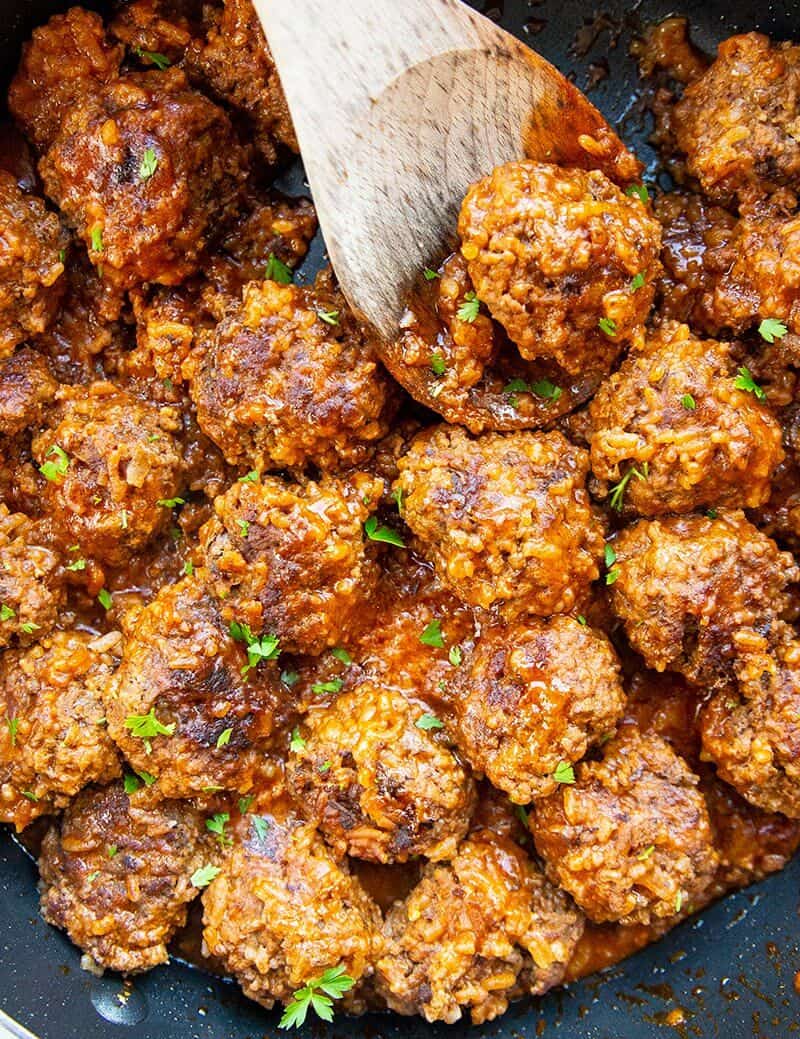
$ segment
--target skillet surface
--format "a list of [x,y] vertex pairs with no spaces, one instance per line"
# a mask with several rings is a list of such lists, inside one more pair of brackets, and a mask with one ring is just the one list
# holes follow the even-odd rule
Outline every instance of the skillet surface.
[[[800,968],[800,856],[784,872],[717,905],[615,969],[538,1000],[515,1004],[505,1016],[483,1027],[428,1025],[418,1019],[378,1016],[307,1025],[301,1034],[321,1039],[460,1039],[468,1034],[475,1039],[662,1039],[667,1034],[689,1039],[785,1039],[800,1034],[800,992],[793,983]],[[35,867],[0,826],[0,1007],[43,1039],[276,1039],[278,1014],[268,1014],[244,998],[234,986],[177,963],[142,976],[127,990],[116,976],[97,979],[79,970],[79,953],[62,934],[47,926],[38,915]],[[756,28],[780,39],[800,37],[800,0],[765,3],[747,0],[608,0],[597,10],[581,0],[473,0],[473,4],[530,44],[565,71],[584,89],[599,78],[588,94],[655,174],[655,156],[646,143],[648,127],[636,103],[636,68],[626,51],[635,26],[678,13],[689,16],[696,42],[710,52],[722,37]],[[19,45],[33,27],[69,4],[59,0],[0,0],[0,83],[9,77],[17,62]],[[284,189],[303,192],[302,171],[298,166],[284,175]],[[323,243],[316,242],[304,268],[310,276],[322,259]]]

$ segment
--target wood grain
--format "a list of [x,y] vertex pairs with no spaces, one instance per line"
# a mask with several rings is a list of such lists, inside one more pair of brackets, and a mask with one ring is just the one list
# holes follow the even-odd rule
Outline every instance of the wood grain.
[[596,110],[562,74],[512,36],[456,0],[255,0],[286,92],[330,259],[347,299],[387,340],[394,337],[407,295],[425,265],[435,266],[452,245],[457,213],[467,186],[499,164],[523,156],[602,169],[619,182],[636,178],[640,168]]

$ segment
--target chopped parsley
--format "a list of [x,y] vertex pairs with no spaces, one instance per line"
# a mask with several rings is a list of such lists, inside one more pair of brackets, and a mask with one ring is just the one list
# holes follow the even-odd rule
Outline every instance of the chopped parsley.
[[265,274],[265,278],[273,281],[277,283],[287,285],[292,283],[293,279],[293,275],[291,269],[277,257],[274,253],[270,253],[266,267]]
[[229,632],[232,638],[236,641],[245,643],[247,649],[248,663],[242,667],[241,672],[244,676],[262,661],[275,660],[280,655],[279,640],[278,636],[272,635],[266,635],[260,638],[255,636],[248,625],[233,620],[229,627]]
[[439,276],[438,272],[428,267],[426,267],[423,272],[424,276],[427,281],[431,281],[436,280]]
[[65,263],[66,255],[66,249],[60,249],[58,253],[58,257],[59,261],[62,265]]
[[259,840],[263,842],[266,838],[267,833],[269,829],[269,824],[267,820],[261,816],[254,815],[251,820],[253,828],[254,829]]
[[610,499],[611,508],[618,512],[622,510],[625,492],[628,484],[633,477],[643,481],[647,479],[647,468],[645,464],[640,471],[634,464],[616,485],[611,488]]
[[616,336],[616,322],[610,318],[603,317],[598,322],[598,326],[603,333],[610,337]]
[[678,913],[681,911],[683,903],[684,895],[682,891],[679,891],[676,896],[675,903],[675,912]]
[[249,483],[257,483],[259,480],[259,474],[256,470],[252,470],[244,476],[240,477],[240,482]]
[[16,611],[6,604],[4,602],[0,607],[0,621],[7,621],[13,619],[16,615]]
[[645,285],[645,277],[643,273],[639,271],[632,279],[630,283],[630,289],[633,293]]
[[321,774],[327,773],[331,767],[331,763],[329,759],[318,766],[317,771]]
[[687,393],[681,397],[681,403],[684,408],[689,411],[693,411],[696,410],[696,403],[695,399],[692,395]]
[[562,394],[563,390],[545,377],[530,384],[520,378],[515,378],[504,387],[503,391],[508,397],[512,407],[517,408],[519,403],[516,394],[524,392],[533,394],[541,399],[556,402]]
[[332,326],[337,326],[339,322],[340,311],[336,310],[331,310],[329,311],[321,310],[316,312],[318,319],[325,323]]
[[331,650],[331,654],[338,660],[346,666],[352,665],[352,659],[347,651],[344,648],[336,647]]
[[527,830],[529,827],[529,814],[527,809],[521,805],[514,805],[514,812],[522,825]]
[[434,715],[430,713],[425,713],[416,722],[416,727],[424,731],[435,730],[444,728],[443,722]]
[[441,352],[436,352],[432,353],[430,360],[430,366],[431,370],[435,376],[440,377],[445,374],[447,368],[445,360]]
[[164,499],[160,499],[157,501],[157,505],[170,509],[174,508],[177,506],[185,504],[185,499],[181,497],[173,497],[175,498]]
[[107,856],[111,859],[115,858],[118,853],[118,847],[115,843],[107,847]]
[[354,986],[355,981],[345,973],[345,967],[341,965],[330,969],[320,976],[310,981],[304,986],[294,992],[292,1000],[287,1004],[279,1023],[279,1028],[284,1029],[301,1026],[305,1023],[309,1009],[313,1010],[320,1019],[329,1022],[333,1020],[333,1000],[338,999]]
[[715,508],[711,508],[707,510],[706,515],[709,519],[714,520],[718,518],[718,510]]
[[35,631],[39,629],[40,626],[32,622],[25,622],[20,625],[20,629],[23,633],[27,634],[31,634]]
[[568,762],[560,761],[553,773],[553,778],[557,783],[570,785],[575,783],[575,776],[573,766]]
[[336,678],[331,680],[314,683],[311,687],[311,691],[317,695],[323,695],[329,693],[338,693],[341,689],[343,685],[343,679]]
[[577,622],[583,626],[587,626],[587,620],[585,616],[581,614],[582,615],[577,615]]
[[65,451],[58,445],[54,445],[46,452],[45,459],[55,457],[55,461],[45,461],[39,468],[40,473],[49,481],[59,483],[62,481],[68,470],[70,462],[69,457]]
[[734,382],[734,386],[738,389],[748,392],[753,393],[757,399],[762,400],[766,398],[766,393],[754,380],[750,371],[747,367],[743,366],[738,369],[738,374]]
[[100,253],[104,251],[103,234],[103,228],[97,226],[92,229],[90,237],[91,243],[91,247],[94,252]]
[[403,505],[403,490],[401,486],[392,491],[391,496],[395,502],[399,513],[402,515],[404,506]]
[[224,812],[215,814],[205,822],[206,829],[211,833],[215,835],[221,846],[229,845],[233,843],[233,839],[225,833],[226,826],[230,819],[229,813]]
[[607,543],[604,549],[604,559],[606,567],[611,567],[617,558],[615,550],[612,545]]
[[476,319],[479,313],[480,305],[480,301],[474,291],[470,291],[465,294],[464,299],[457,310],[457,318],[462,321],[469,323],[473,323]]
[[655,849],[655,846],[651,844],[640,852],[637,856],[638,861],[646,861],[653,853]]
[[191,577],[194,572],[194,565],[192,560],[187,560],[184,564],[183,568],[183,572],[185,576]]
[[213,865],[207,865],[197,869],[193,874],[190,881],[193,886],[199,889],[207,887],[221,872],[220,868]]
[[255,800],[255,795],[248,795],[238,799],[238,808],[241,815],[246,815]]
[[608,571],[606,575],[606,585],[609,586],[613,585],[618,580],[621,570],[617,567],[616,567]]
[[290,751],[294,753],[300,753],[306,748],[306,740],[300,735],[299,727],[295,727],[292,732],[290,743]]
[[229,727],[221,732],[216,742],[216,748],[221,749],[229,744],[233,731],[233,729]]
[[145,745],[145,750],[148,755],[152,752],[151,740],[159,735],[172,736],[176,727],[175,723],[164,724],[158,720],[155,714],[155,708],[151,707],[147,715],[130,715],[126,717],[124,724],[134,737],[142,739]]
[[649,199],[649,192],[645,184],[631,184],[625,190],[625,194],[630,197],[638,197],[642,203],[646,203]]
[[25,790],[21,791],[23,797],[34,803],[38,802],[41,799],[33,791],[29,790]]
[[777,339],[783,338],[787,333],[787,326],[777,319],[772,318],[768,318],[761,321],[758,331],[762,338],[767,342],[772,343]]
[[250,525],[249,521],[243,519],[239,521],[239,528],[241,537],[247,538],[249,534]]
[[440,648],[444,647],[444,638],[441,629],[441,625],[439,619],[433,619],[425,628],[420,636],[419,640],[422,644],[433,647]]
[[449,661],[452,666],[457,667],[461,665],[463,657],[461,646],[455,645],[450,648],[448,656]]
[[171,63],[170,59],[161,53],[145,50],[137,46],[134,51],[137,56],[148,60],[160,70],[170,67]]
[[293,687],[299,679],[299,674],[295,671],[285,670],[281,672],[280,679],[282,683],[288,687]]
[[373,515],[368,518],[364,524],[364,530],[368,538],[373,541],[391,544],[397,547],[405,547],[403,539],[398,532],[387,526],[378,524],[377,517]]
[[144,153],[139,168],[139,174],[140,180],[145,181],[152,177],[158,167],[158,159],[155,151],[151,148],[147,148]]
[[9,734],[10,742],[12,747],[16,745],[17,738],[19,727],[19,720],[15,717],[10,717],[6,716],[6,726]]
[[102,588],[98,593],[97,600],[102,607],[107,611],[112,608],[113,602],[110,592],[106,588]]
[[145,771],[140,771],[135,774],[130,773],[126,773],[123,781],[125,793],[130,795],[136,792],[142,784],[148,788],[155,784],[157,777]]

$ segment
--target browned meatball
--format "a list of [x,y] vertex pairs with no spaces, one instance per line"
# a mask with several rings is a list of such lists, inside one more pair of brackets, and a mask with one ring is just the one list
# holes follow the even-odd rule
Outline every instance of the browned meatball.
[[349,630],[361,625],[361,615],[378,579],[375,545],[364,537],[362,525],[376,506],[366,503],[379,500],[382,484],[364,473],[347,480],[327,479],[319,483],[289,484],[277,477],[249,478],[238,481],[214,502],[215,516],[200,531],[200,542],[215,594],[220,598],[223,617],[247,623],[253,632],[277,635],[285,652],[317,654],[348,639]]
[[287,777],[290,790],[318,825],[335,852],[380,862],[403,862],[419,854],[435,860],[451,857],[468,828],[475,801],[474,784],[455,754],[437,737],[437,729],[424,730],[425,724],[442,724],[421,705],[415,705],[400,694],[366,680],[340,696],[327,708],[310,711],[292,744]]
[[93,264],[102,268],[104,278],[124,290],[147,281],[176,285],[198,268],[202,249],[221,218],[235,210],[245,173],[244,157],[225,112],[188,87],[184,75],[178,69],[134,74],[113,81],[96,95],[88,95],[66,118],[60,132],[39,165],[46,192],[55,201],[86,246]]
[[675,192],[659,196],[654,205],[655,214],[662,225],[662,259],[663,273],[657,287],[657,306],[662,317],[688,323],[693,330],[715,335],[721,330],[714,304],[714,296],[717,282],[736,258],[730,244],[736,222],[735,216],[722,207],[708,204],[700,195]]
[[47,407],[55,398],[57,385],[46,359],[28,347],[24,347],[0,362],[0,435],[14,436],[26,428],[41,425]]
[[733,660],[746,648],[752,632],[774,632],[788,601],[784,589],[789,582],[800,579],[800,571],[789,553],[780,552],[774,542],[751,525],[739,511],[713,517],[696,515],[637,522],[622,532],[614,542],[616,559],[610,572],[612,608],[624,624],[630,643],[642,654],[648,666],[658,671],[676,670],[700,685],[730,675]]
[[269,660],[251,667],[244,642],[235,640],[223,625],[215,603],[198,570],[194,576],[165,587],[140,614],[124,646],[123,659],[113,684],[105,692],[109,733],[134,767],[158,777],[158,791],[165,797],[194,797],[221,787],[247,792],[260,759],[289,712],[280,689],[274,663]]
[[323,274],[313,288],[301,288],[268,280],[246,286],[243,301],[218,326],[198,362],[190,385],[201,428],[218,444],[231,464],[266,469],[304,466],[310,462],[322,469],[361,464],[368,456],[372,445],[387,432],[390,414],[388,381],[375,360],[372,344],[347,307],[342,296],[330,286],[327,276]]
[[0,359],[10,354],[16,345],[30,336],[44,331],[52,321],[65,287],[63,256],[67,245],[67,237],[57,216],[46,209],[42,200],[21,190],[13,176],[0,170],[0,326]]
[[526,161],[502,165],[470,188],[462,205],[459,223],[461,246],[478,297],[504,327],[524,358],[551,357],[569,373],[606,372],[625,345],[640,343],[654,294],[654,280],[659,272],[660,227],[637,197],[628,197],[599,171],[582,171]]
[[299,150],[287,104],[269,48],[251,0],[224,0],[221,8],[206,7],[206,13],[210,16],[205,41],[195,40],[189,47],[185,60],[190,75],[197,77],[216,97],[242,112],[252,122],[255,143],[267,163],[275,163],[281,149]]
[[562,785],[557,792],[537,803],[530,822],[537,850],[544,860],[551,880],[569,892],[592,920],[645,924],[677,914],[703,893],[718,865],[705,801],[697,788],[698,778],[664,740],[654,734],[642,735],[635,726],[623,726],[618,736],[604,746],[602,760],[582,762],[575,767],[575,783]]
[[675,107],[672,120],[679,148],[686,154],[688,171],[699,180],[704,192],[716,200],[738,195],[740,199],[763,195],[782,185],[796,186],[800,181],[800,143],[797,139],[798,95],[800,88],[800,48],[788,43],[773,45],[765,35],[750,33],[729,38],[719,46],[716,59],[705,74],[688,86],[681,101]]
[[20,513],[10,513],[7,507],[0,503],[0,649],[13,641],[25,646],[45,635],[54,627],[65,598],[64,577],[60,558],[48,545],[42,526]]
[[104,788],[88,788],[75,799],[59,822],[53,823],[44,840],[39,861],[42,915],[50,923],[67,931],[70,938],[85,952],[89,967],[133,973],[147,970],[168,960],[167,944],[175,931],[186,922],[187,906],[200,892],[191,879],[210,854],[199,814],[190,805],[172,800],[155,803],[146,790],[129,797],[120,782]]
[[522,805],[556,790],[556,770],[583,757],[588,747],[613,731],[626,704],[616,656],[605,636],[568,617],[556,617],[548,621],[528,620],[511,625],[483,628],[475,648],[456,675],[454,702],[457,719],[456,738],[458,746],[472,766],[509,795],[512,801]]
[[111,35],[125,44],[132,55],[147,67],[155,67],[154,57],[164,56],[171,65],[181,62],[187,48],[202,32],[201,18],[203,4],[201,0],[129,0],[117,9],[108,27]]
[[597,477],[618,487],[623,480],[624,493],[616,503],[619,509],[647,516],[688,512],[707,506],[757,507],[769,499],[771,475],[783,457],[780,426],[766,405],[753,394],[736,388],[736,367],[727,344],[695,338],[687,326],[667,322],[648,339],[644,349],[628,355],[617,372],[604,382],[590,405],[592,470]]
[[736,685],[718,692],[705,709],[701,721],[704,754],[716,764],[718,774],[750,802],[767,811],[780,812],[789,817],[800,819],[800,642],[786,639],[770,652],[766,647],[755,649],[739,661],[736,670]]
[[570,610],[598,575],[597,561],[603,549],[602,526],[593,514],[585,487],[588,453],[570,444],[560,433],[488,433],[475,439],[458,427],[438,426],[419,435],[398,465],[400,475],[394,487],[403,494],[404,518],[435,565],[440,578],[466,602],[486,608],[496,604],[508,615],[531,613],[545,616]]
[[583,918],[566,895],[550,884],[521,848],[506,838],[482,830],[463,842],[449,863],[428,864],[418,885],[389,911],[383,930],[384,947],[376,965],[377,988],[391,1009],[404,1015],[421,1014],[429,1021],[457,1022],[468,1008],[474,1024],[490,1020],[505,1012],[510,1000],[526,994],[541,994],[559,983],[584,926]]
[[31,41],[23,46],[21,63],[9,90],[8,101],[10,111],[25,133],[40,152],[46,150],[56,136],[64,119],[76,105],[117,76],[123,55],[123,48],[110,42],[106,37],[102,19],[99,15],[79,7],[73,7],[64,14],[55,15],[44,25],[34,30]]
[[101,694],[116,666],[115,651],[119,633],[99,637],[76,630],[56,632],[26,650],[7,650],[0,658],[0,717],[5,721],[0,731],[0,821],[15,823],[20,831],[33,818],[63,807],[87,784],[109,782],[120,774],[119,757],[104,725],[104,709]]
[[169,503],[179,495],[182,483],[182,459],[176,438],[180,420],[175,408],[160,408],[142,401],[108,383],[95,383],[91,387],[61,390],[59,406],[50,414],[50,425],[33,440],[32,451],[44,477],[42,491],[45,506],[64,545],[79,544],[83,555],[117,566],[168,526],[172,515]]
[[[380,912],[344,863],[336,860],[312,826],[280,811],[260,811],[257,801],[248,814],[235,819],[230,830],[233,841],[224,859],[221,872],[204,895],[204,946],[240,983],[246,995],[269,1008],[278,1000],[288,1004],[294,991],[333,968],[344,966],[346,974],[356,982],[370,975],[378,945]],[[345,1009],[356,1013],[366,1009],[358,986],[345,997]]]

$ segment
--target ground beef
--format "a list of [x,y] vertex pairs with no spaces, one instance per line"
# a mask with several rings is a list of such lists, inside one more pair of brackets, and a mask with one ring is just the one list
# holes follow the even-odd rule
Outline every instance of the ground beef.
[[465,769],[434,728],[426,731],[420,726],[438,719],[394,692],[368,680],[338,697],[328,709],[311,710],[298,730],[300,738],[292,744],[287,777],[290,790],[317,824],[335,852],[380,862],[404,862],[420,854],[434,860],[450,858],[467,830],[475,802],[475,787]]
[[292,485],[277,477],[250,478],[238,481],[214,502],[215,516],[200,531],[201,546],[224,617],[247,623],[254,632],[277,635],[285,652],[317,654],[348,639],[349,630],[361,624],[361,615],[379,577],[375,544],[364,537],[363,524],[375,507],[364,503],[379,498],[381,484],[364,473],[347,480],[329,479]]
[[[344,863],[336,860],[311,824],[304,823],[283,810],[263,809],[257,801],[246,815],[234,817],[231,827],[232,845],[228,848],[220,873],[204,895],[204,946],[240,983],[246,995],[269,1008],[278,1000],[288,1004],[294,991],[333,968],[344,966],[346,974],[357,983],[370,975],[378,946],[380,912]],[[345,996],[344,1008],[357,1013],[365,1008],[359,985]]]
[[704,754],[716,764],[718,774],[750,802],[766,811],[782,813],[791,818],[800,819],[800,641],[787,639],[771,650],[767,647],[756,649],[737,662],[735,685],[719,691],[703,711],[701,724]]
[[741,200],[762,196],[783,185],[796,186],[800,183],[800,155],[798,101],[800,89],[800,48],[789,43],[772,44],[766,36],[756,33],[730,37],[719,46],[716,59],[706,73],[687,87],[682,99],[675,107],[672,119],[678,146],[686,155],[688,172],[699,179],[703,192],[715,199],[725,199],[735,195]]
[[98,638],[84,631],[56,631],[28,649],[7,650],[0,658],[0,711],[5,723],[0,731],[0,821],[14,823],[20,830],[36,816],[64,807],[87,783],[108,783],[121,773],[117,751],[105,728],[101,692],[116,667],[115,649],[119,634]]
[[769,498],[771,476],[783,456],[780,427],[767,406],[752,393],[736,388],[736,366],[728,344],[695,338],[686,326],[667,322],[648,338],[645,348],[628,356],[618,371],[603,384],[590,405],[592,469],[596,477],[615,485],[626,482],[619,510],[647,516],[689,512],[707,506],[758,507]]
[[105,382],[86,387],[62,389],[57,407],[50,411],[48,427],[33,439],[32,452],[42,474],[42,496],[53,525],[64,547],[77,543],[82,555],[113,565],[120,565],[157,535],[166,531],[171,521],[171,504],[183,488],[181,449],[176,438],[181,422],[175,408],[153,406]]
[[0,170],[0,309],[0,359],[9,355],[17,344],[33,335],[43,332],[52,321],[64,290],[64,251],[67,245],[67,237],[57,216],[46,209],[41,199],[20,189],[12,175]]
[[558,433],[488,433],[475,439],[458,427],[437,426],[419,435],[398,465],[400,474],[394,488],[403,494],[403,516],[442,579],[463,601],[486,608],[496,604],[508,615],[531,613],[545,616],[570,610],[598,575],[597,561],[602,551],[602,531],[584,488],[589,456]]
[[14,436],[29,427],[34,427],[42,424],[48,405],[55,399],[57,384],[46,359],[28,347],[24,347],[0,362],[0,435]]
[[190,384],[201,428],[218,444],[231,464],[263,470],[305,466],[310,463],[324,470],[363,463],[375,442],[386,434],[391,413],[389,385],[374,356],[372,342],[347,307],[342,297],[323,273],[313,287],[299,287],[268,281],[247,285],[242,303],[232,309],[218,326],[199,359]]
[[655,735],[641,734],[635,726],[623,726],[618,736],[605,745],[601,761],[585,761],[576,766],[574,783],[563,783],[557,792],[537,802],[530,821],[537,850],[544,860],[550,879],[569,892],[591,920],[643,924],[676,915],[704,892],[718,867],[706,804],[697,787],[698,778],[664,740]]
[[[221,787],[247,793],[260,759],[288,717],[287,692],[280,689],[275,662],[267,660],[241,674],[249,663],[244,641],[236,641],[224,625],[200,570],[191,577],[162,588],[155,600],[142,611],[124,645],[123,658],[114,683],[107,690],[105,699],[110,734],[134,768],[158,777],[158,790],[166,797],[195,797]],[[134,719],[150,715],[157,724],[144,727],[151,737],[138,736]]]
[[774,542],[751,525],[740,512],[728,512],[714,518],[698,515],[637,522],[623,531],[614,541],[616,559],[612,566],[611,599],[613,610],[622,621],[632,646],[642,654],[649,668],[676,670],[700,685],[730,676],[734,659],[745,651],[754,632],[777,632],[780,615],[789,605],[784,586],[800,577],[800,572],[790,554],[780,552]]
[[65,600],[64,576],[59,555],[50,548],[44,526],[20,513],[11,513],[4,504],[0,504],[0,649],[12,643],[27,645],[46,635],[55,625]]
[[124,50],[107,39],[101,16],[77,6],[62,14],[55,15],[50,21],[34,30],[30,42],[24,45],[20,65],[9,89],[8,100],[9,109],[26,135],[40,152],[44,152],[51,144],[68,114],[89,96],[117,77]]
[[112,81],[96,95],[87,95],[69,114],[39,166],[45,189],[85,244],[92,262],[103,271],[103,277],[123,290],[147,282],[175,285],[199,268],[203,247],[222,219],[235,212],[246,173],[244,155],[225,112],[188,86],[184,75],[177,68],[129,75]]
[[527,161],[503,165],[471,187],[463,203],[459,222],[460,246],[478,297],[506,330],[524,358],[551,357],[570,374],[595,369],[605,374],[625,346],[640,343],[654,294],[654,280],[659,273],[660,228],[638,197],[628,197],[600,172],[569,169]]
[[53,822],[45,837],[39,861],[42,915],[48,922],[63,929],[85,953],[85,965],[133,973],[149,969],[168,960],[167,942],[186,921],[187,905],[200,893],[190,879],[212,853],[206,845],[202,820],[195,809],[183,801],[154,801],[147,791],[128,796],[120,782],[104,788],[88,787],[69,807],[60,821]]
[[626,703],[616,656],[605,636],[569,617],[555,617],[548,621],[530,619],[507,626],[486,627],[455,678],[454,703],[458,722],[455,732],[458,747],[475,770],[486,775],[493,785],[505,791],[513,802],[524,805],[557,789],[556,770],[582,758],[589,746],[612,733]]
[[541,994],[561,981],[568,960],[583,930],[583,918],[565,894],[551,885],[518,844],[483,830],[463,842],[450,862],[427,864],[420,881],[404,901],[397,902],[387,915],[383,930],[384,946],[375,968],[378,991],[392,1010],[405,1015],[420,1014],[427,1020],[455,1023],[468,1008],[475,1025],[502,1015],[511,1000],[527,993]]

